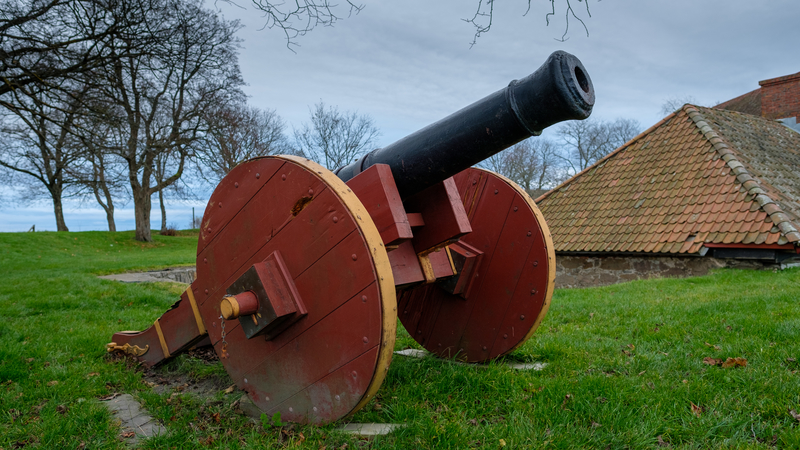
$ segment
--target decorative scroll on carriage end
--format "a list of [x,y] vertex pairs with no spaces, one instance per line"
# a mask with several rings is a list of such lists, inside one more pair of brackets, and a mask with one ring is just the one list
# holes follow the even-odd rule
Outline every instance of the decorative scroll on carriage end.
[[145,348],[142,348],[136,345],[131,345],[129,342],[123,345],[119,345],[115,342],[111,342],[106,345],[106,349],[108,353],[111,353],[117,351],[133,356],[138,357],[145,355],[149,350],[149,345],[145,345]]

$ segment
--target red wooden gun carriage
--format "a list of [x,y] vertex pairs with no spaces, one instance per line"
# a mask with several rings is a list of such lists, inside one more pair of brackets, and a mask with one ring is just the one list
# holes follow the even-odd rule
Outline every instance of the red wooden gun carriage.
[[360,410],[376,393],[387,373],[394,348],[397,317],[420,345],[438,356],[479,363],[506,355],[527,341],[549,308],[555,273],[553,245],[545,221],[526,191],[496,173],[470,167],[559,121],[588,118],[594,103],[594,90],[588,75],[577,57],[557,51],[534,73],[436,123],[333,172],[303,157],[269,156],[246,161],[230,172],[213,192],[203,216],[197,252],[197,277],[174,306],[143,332],[118,332],[107,348],[135,356],[146,366],[158,365],[208,337],[233,381],[268,415],[279,411],[283,420],[325,424]]

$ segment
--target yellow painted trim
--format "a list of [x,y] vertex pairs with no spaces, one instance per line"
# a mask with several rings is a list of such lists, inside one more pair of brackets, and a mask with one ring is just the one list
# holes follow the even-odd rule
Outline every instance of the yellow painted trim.
[[158,319],[154,323],[154,324],[165,359],[171,357],[162,331]]
[[207,333],[207,331],[205,327],[193,294],[193,292],[190,285],[190,287],[186,289],[187,296],[193,311],[198,328],[199,334],[203,335]]
[[292,162],[315,174],[338,196],[353,218],[371,253],[379,290],[382,309],[382,334],[375,371],[363,397],[347,416],[351,416],[366,405],[373,396],[377,393],[385,378],[392,358],[396,336],[397,318],[397,304],[395,286],[390,262],[380,234],[366,209],[358,198],[347,185],[332,172],[326,169],[315,162],[306,158],[288,155],[280,155],[271,157]]
[[457,273],[452,256],[449,246],[444,248],[446,249],[445,250],[453,275],[457,275]]
[[425,277],[425,284],[433,283],[436,279],[432,265],[430,260],[429,253],[421,253],[417,255],[419,260],[420,266]]
[[510,349],[507,353],[517,349],[527,341],[533,334],[537,330],[548,311],[551,303],[554,288],[556,273],[556,261],[554,247],[551,234],[543,215],[533,200],[527,192],[517,184],[511,180],[499,174],[483,169],[476,169],[488,172],[502,180],[517,192],[528,204],[540,228],[548,259],[548,277],[546,291],[543,306],[534,323],[524,338],[514,347]]

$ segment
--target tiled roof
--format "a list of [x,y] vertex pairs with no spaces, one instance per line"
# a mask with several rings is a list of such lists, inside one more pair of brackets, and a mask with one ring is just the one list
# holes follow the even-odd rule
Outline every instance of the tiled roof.
[[800,134],[776,122],[736,112],[685,105],[685,106],[557,188],[538,198],[537,203],[548,223],[557,251],[675,253],[699,253],[705,244],[800,244]]
[[761,116],[762,103],[762,92],[760,88],[714,106],[715,109],[721,109],[745,113],[757,116]]

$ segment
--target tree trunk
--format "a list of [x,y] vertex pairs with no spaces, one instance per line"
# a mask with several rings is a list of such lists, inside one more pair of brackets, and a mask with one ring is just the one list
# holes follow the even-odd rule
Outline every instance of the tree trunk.
[[53,194],[53,200],[57,231],[69,231],[64,219],[63,213],[62,202],[60,196]]
[[133,192],[135,219],[135,239],[139,241],[152,242],[150,226],[151,200],[147,189],[138,188]]
[[163,193],[163,189],[158,191],[160,207],[161,211],[161,228],[160,233],[163,234],[167,231],[166,212],[164,201]]
[[116,229],[114,217],[114,209],[113,205],[109,202],[109,206],[106,209],[106,213],[108,225],[108,228],[110,232],[116,232]]

